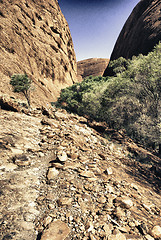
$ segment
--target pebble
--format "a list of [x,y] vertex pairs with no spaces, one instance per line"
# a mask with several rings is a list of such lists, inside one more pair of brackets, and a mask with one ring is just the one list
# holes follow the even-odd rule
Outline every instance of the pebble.
[[150,231],[150,235],[155,238],[161,238],[161,227],[159,226],[154,226],[152,230]]
[[52,221],[52,217],[49,216],[45,218],[43,222],[43,223],[45,227],[51,223]]
[[27,222],[33,222],[35,219],[35,215],[31,213],[25,213],[24,216],[24,220]]
[[60,150],[57,154],[57,157],[59,161],[63,162],[67,161],[68,157],[66,153],[67,152],[61,151]]
[[147,240],[154,240],[154,238],[148,234],[143,237]]
[[74,199],[70,198],[65,197],[63,198],[58,199],[58,205],[61,206],[67,205],[71,205],[71,204],[73,200]]
[[88,178],[93,178],[95,176],[93,172],[91,171],[83,171],[79,173],[80,175],[80,176]]
[[126,240],[126,238],[122,233],[118,233],[115,235],[113,234],[108,236],[108,240]]
[[124,208],[129,209],[133,206],[133,202],[129,197],[123,196],[121,197],[119,197],[115,199],[117,204],[121,206],[120,207]]
[[47,176],[48,180],[50,180],[54,179],[58,176],[59,172],[56,168],[49,168]]
[[108,168],[105,170],[105,174],[109,175],[108,176],[113,174],[113,172],[112,168],[108,167],[110,168]]

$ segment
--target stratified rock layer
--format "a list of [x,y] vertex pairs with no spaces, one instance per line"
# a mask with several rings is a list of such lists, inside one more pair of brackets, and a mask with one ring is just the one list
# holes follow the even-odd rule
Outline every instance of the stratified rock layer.
[[97,76],[101,75],[102,76],[107,65],[109,61],[109,59],[97,58],[90,58],[92,59],[88,59],[80,61],[77,62],[78,78],[80,80],[82,79],[80,78],[85,78],[89,76]]
[[[111,60],[114,60],[122,56],[123,57],[127,59],[132,57],[133,55],[137,56],[141,53],[145,55],[148,54],[161,39],[161,1],[159,0],[141,0],[134,9],[129,17],[126,22],[118,38],[111,56]],[[107,68],[104,74],[105,76],[109,74],[109,69]]]
[[[23,0],[19,1],[13,0],[4,0],[0,2],[0,50],[0,92],[14,96],[12,89],[9,83],[11,74],[23,74],[25,71],[34,82],[34,87],[35,89],[32,94],[32,103],[41,104],[45,102],[55,101],[57,96],[59,95],[60,89],[73,84],[76,80],[76,59],[73,44],[68,25],[59,7],[57,0],[38,0],[34,1],[28,0],[29,1]],[[17,97],[21,99],[21,94],[17,95]]]

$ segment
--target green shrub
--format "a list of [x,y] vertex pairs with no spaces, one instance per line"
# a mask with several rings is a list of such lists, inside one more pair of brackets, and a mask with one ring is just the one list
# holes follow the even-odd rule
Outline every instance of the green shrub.
[[22,92],[27,100],[29,107],[30,105],[30,97],[29,90],[31,86],[31,80],[32,79],[28,78],[27,74],[14,74],[16,75],[12,75],[11,78],[10,84],[12,85],[14,92]]
[[106,121],[110,126],[118,129],[125,128],[128,135],[138,142],[142,143],[147,146],[157,145],[161,144],[161,44],[159,43],[154,49],[153,51],[146,56],[140,55],[131,59],[133,60],[128,60],[120,58],[110,63],[110,65],[113,69],[116,75],[113,77],[90,77],[84,80],[83,81],[63,90],[58,101],[59,104],[66,103],[66,109],[82,115],[87,115],[91,118],[101,121]]

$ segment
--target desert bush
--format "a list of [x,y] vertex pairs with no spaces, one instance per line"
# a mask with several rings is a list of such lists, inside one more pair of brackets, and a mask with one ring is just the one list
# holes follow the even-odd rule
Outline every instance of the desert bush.
[[63,90],[58,101],[60,103],[65,102],[67,110],[76,112],[81,115],[87,115],[91,118],[101,121],[105,121],[112,127],[119,129],[124,128],[130,137],[139,142],[147,146],[157,145],[161,145],[161,44],[159,43],[154,49],[153,51],[146,56],[140,55],[136,57],[135,56],[130,60],[120,58],[110,63],[116,75],[112,77],[90,77],[81,82]]
[[15,74],[11,76],[11,79],[10,84],[12,85],[14,92],[22,92],[27,100],[28,104],[29,107],[30,105],[30,97],[29,90],[31,86],[31,79],[26,75],[28,74]]

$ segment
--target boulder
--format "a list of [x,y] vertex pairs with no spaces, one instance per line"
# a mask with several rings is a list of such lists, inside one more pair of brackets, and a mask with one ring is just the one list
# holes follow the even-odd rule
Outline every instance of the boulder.
[[69,235],[70,231],[66,223],[59,221],[61,220],[55,220],[57,221],[53,221],[49,226],[48,229],[45,230],[42,235],[41,240],[62,240],[67,239],[65,238]]

